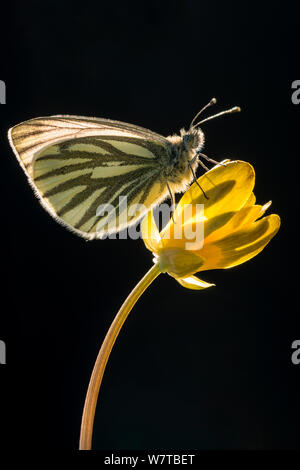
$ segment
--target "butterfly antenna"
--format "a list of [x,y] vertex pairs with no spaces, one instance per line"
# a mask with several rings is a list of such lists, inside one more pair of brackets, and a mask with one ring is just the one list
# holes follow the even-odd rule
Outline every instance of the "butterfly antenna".
[[175,208],[175,199],[174,194],[170,188],[169,184],[168,183],[167,181],[167,187],[170,195],[171,201],[172,207],[171,205],[172,212],[171,217],[174,224],[175,224],[174,218],[173,216]]
[[209,103],[206,104],[196,115],[193,119],[191,123],[189,128],[190,128],[194,125],[193,124],[200,114],[202,114],[204,111],[205,110],[209,107],[217,102],[216,98],[212,98]]
[[190,169],[193,176],[193,182],[197,184],[197,185],[201,190],[203,194],[206,199],[210,199],[209,198],[206,194],[203,189],[198,182],[194,171],[191,165],[190,160],[188,163]]
[[208,117],[208,118],[205,119],[196,124],[194,127],[196,127],[200,125],[205,122],[215,118],[226,114],[230,114],[238,112],[242,111],[241,110],[241,108],[236,106],[232,108]]

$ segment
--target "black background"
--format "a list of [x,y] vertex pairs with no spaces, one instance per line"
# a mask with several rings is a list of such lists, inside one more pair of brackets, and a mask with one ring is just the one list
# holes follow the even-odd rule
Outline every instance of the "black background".
[[32,117],[54,114],[72,114],[112,118],[146,127],[166,136],[188,125],[195,113],[215,95],[219,100],[215,112],[235,105],[242,106],[242,113],[205,123],[206,152],[218,160],[226,158],[247,160],[255,166],[257,178],[255,190],[259,204],[273,199],[272,211],[281,215],[282,226],[278,234],[258,257],[232,270],[207,272],[201,277],[217,286],[202,292],[185,290],[167,275],[161,275],[138,302],[123,329],[111,356],[103,382],[96,417],[93,447],[99,449],[285,449],[298,447],[300,414],[297,384],[300,367],[291,363],[292,341],[299,339],[297,206],[300,108],[291,102],[291,83],[299,77],[299,11],[293,2],[221,2],[211,1],[160,2],[146,2],[14,2],[2,18],[0,78],[7,83],[7,104],[0,107],[1,129],[1,181],[2,281],[0,338],[7,343],[7,366],[1,366],[1,427],[8,444],[16,448],[77,449],[81,414],[90,373],[103,338],[121,303],[151,265],[152,257],[141,240],[112,240],[85,242],[56,223],[40,206],[10,148],[6,136],[9,127]]

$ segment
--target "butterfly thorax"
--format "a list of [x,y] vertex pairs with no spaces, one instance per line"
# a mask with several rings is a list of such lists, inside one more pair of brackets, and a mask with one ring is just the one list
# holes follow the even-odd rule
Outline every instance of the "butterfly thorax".
[[173,187],[176,192],[184,191],[190,184],[193,179],[193,175],[191,169],[195,172],[198,166],[198,162],[197,153],[203,148],[204,142],[204,133],[199,129],[192,128],[187,131],[181,128],[180,135],[167,136],[167,138],[171,144],[170,151],[170,157],[168,166],[165,168],[164,175],[169,183],[173,184]]

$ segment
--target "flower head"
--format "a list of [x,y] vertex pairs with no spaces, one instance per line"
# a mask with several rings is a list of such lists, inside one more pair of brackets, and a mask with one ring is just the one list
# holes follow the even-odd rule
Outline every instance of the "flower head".
[[256,256],[264,248],[277,232],[280,226],[280,219],[278,215],[274,214],[261,218],[271,204],[255,205],[255,198],[253,191],[255,180],[254,168],[248,163],[241,161],[225,161],[200,177],[186,192],[181,199],[174,212],[172,218],[160,234],[157,228],[152,211],[148,212],[142,223],[142,234],[146,246],[153,254],[161,272],[167,272],[177,280],[182,286],[194,289],[201,289],[215,285],[202,281],[193,275],[197,272],[215,269],[224,269],[236,266]]

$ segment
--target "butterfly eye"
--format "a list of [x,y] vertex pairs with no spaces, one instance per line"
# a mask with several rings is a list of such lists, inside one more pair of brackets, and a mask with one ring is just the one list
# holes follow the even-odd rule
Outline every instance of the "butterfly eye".
[[195,140],[195,135],[191,133],[188,133],[183,136],[183,142],[185,147],[193,147]]
[[184,142],[187,144],[193,141],[194,140],[194,136],[192,134],[188,133],[189,134],[185,134],[183,138]]

